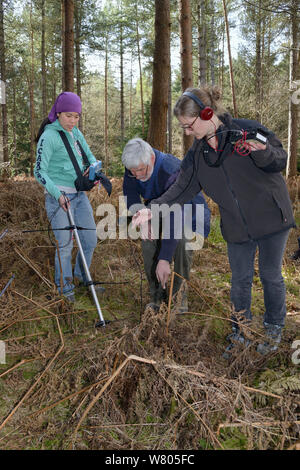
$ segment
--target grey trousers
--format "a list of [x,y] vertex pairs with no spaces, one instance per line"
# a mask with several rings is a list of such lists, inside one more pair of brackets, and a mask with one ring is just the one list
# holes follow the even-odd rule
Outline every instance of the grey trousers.
[[[168,294],[166,289],[163,289],[161,285],[158,281],[155,272],[161,245],[161,240],[156,240],[152,241],[146,240],[142,240],[142,251],[145,271],[149,285],[150,295],[150,301],[158,305],[163,301],[168,302]],[[174,271],[189,281],[189,275],[193,257],[193,250],[185,250],[185,244],[186,240],[184,238],[178,242],[173,258],[174,260]],[[173,296],[178,292],[184,280],[180,278],[181,277],[174,275]]]

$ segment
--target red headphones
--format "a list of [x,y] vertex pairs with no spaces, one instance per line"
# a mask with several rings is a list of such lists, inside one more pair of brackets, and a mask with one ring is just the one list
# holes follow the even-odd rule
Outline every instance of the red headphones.
[[197,96],[190,92],[187,91],[182,94],[186,96],[187,96],[191,99],[199,106],[201,110],[199,114],[200,119],[204,120],[205,121],[210,120],[212,117],[214,112],[212,108],[204,105],[204,104]]

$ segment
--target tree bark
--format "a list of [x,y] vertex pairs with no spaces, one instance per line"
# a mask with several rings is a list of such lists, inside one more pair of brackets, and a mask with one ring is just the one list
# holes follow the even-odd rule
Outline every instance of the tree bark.
[[[193,72],[192,49],[192,39],[191,16],[191,11],[190,0],[179,0],[179,8],[180,28],[181,62],[181,81],[182,91],[186,90],[189,87],[193,87]],[[193,141],[193,136],[183,133],[183,150],[185,154],[191,146]]]
[[[62,59],[62,68],[61,66],[62,73],[61,77],[62,85],[62,89],[64,92],[65,88],[65,0],[61,0],[61,39]],[[53,58],[54,56],[54,50],[53,52]],[[55,96],[54,99],[55,101]]]
[[[5,90],[6,80],[5,44],[4,23],[4,9],[3,5],[4,1],[0,0],[0,72],[1,76],[0,87],[1,87],[0,94],[1,115],[2,121],[2,146],[0,140],[0,161],[7,162],[9,161],[8,146],[8,132],[7,115],[6,94]],[[5,175],[6,171],[2,173]]]
[[32,16],[33,10],[32,0],[30,6],[30,25],[31,33],[30,31],[31,43],[31,64],[29,80],[29,88],[30,110],[30,175],[33,176],[33,171],[35,155],[35,117],[34,94],[34,36]]
[[140,40],[139,28],[138,15],[138,3],[136,3],[136,38],[137,44],[138,60],[139,68],[140,86],[140,90],[141,110],[141,118],[142,130],[142,134],[144,137],[145,129],[144,110],[143,89],[143,83],[142,68],[141,61]]
[[206,73],[207,75],[206,66],[206,46],[205,48],[206,43],[205,39],[206,35],[205,12],[205,0],[201,0],[198,5],[197,9],[198,19],[198,39],[199,69],[199,73],[198,82],[200,86],[206,84]]
[[164,151],[165,145],[165,138],[167,126],[168,98],[169,86],[170,64],[170,0],[155,0],[155,43],[153,65],[153,73],[152,96],[150,115],[150,120],[147,141],[154,147],[159,150]]
[[288,158],[286,172],[286,179],[297,175],[297,164],[298,142],[299,115],[300,99],[300,50],[299,52],[300,45],[299,28],[297,14],[297,0],[292,0],[291,17],[291,34],[290,57],[290,88],[291,94],[289,106],[288,137]]
[[227,40],[228,50],[229,63],[230,75],[230,79],[232,95],[232,100],[234,118],[238,116],[236,101],[235,90],[233,71],[232,60],[231,51],[230,38],[229,29],[228,18],[227,13],[226,0],[222,0],[223,4],[224,15],[224,19],[225,23]]
[[42,18],[41,25],[41,72],[42,78],[41,76],[42,94],[42,112],[43,118],[46,116],[47,112],[47,96],[46,73],[46,69],[45,46],[45,0],[42,0],[41,5],[41,20]]
[[104,136],[105,156],[104,167],[107,172],[109,168],[108,142],[108,33],[106,33],[105,42],[105,68],[104,89],[104,102],[105,100],[104,109]]
[[122,145],[124,141],[125,129],[124,108],[125,110],[124,97],[124,55],[123,34],[123,27],[121,24],[120,29],[120,117],[121,139]]
[[211,84],[215,86],[215,60],[216,62],[215,55],[215,12],[214,14],[215,9],[214,0],[211,0],[211,11],[210,32],[210,62],[211,80]]
[[261,122],[261,108],[262,104],[261,100],[262,78],[262,34],[261,27],[262,27],[261,23],[262,19],[261,10],[261,0],[260,0],[257,8],[255,11],[256,33],[256,44],[255,67],[255,82],[256,104],[256,119]]
[[[81,57],[80,53],[81,37],[81,25],[82,17],[81,0],[76,0],[75,9],[74,16],[75,14],[75,48],[76,70],[76,91],[78,96],[81,97]],[[79,129],[83,132],[83,121],[81,115],[78,125]]]
[[64,61],[63,65],[65,86],[64,91],[69,91],[74,92],[74,0],[63,0],[63,7],[65,23],[64,40]]

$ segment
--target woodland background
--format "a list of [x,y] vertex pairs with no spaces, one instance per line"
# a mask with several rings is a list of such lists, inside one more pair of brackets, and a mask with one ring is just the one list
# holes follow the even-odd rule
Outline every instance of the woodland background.
[[190,138],[183,138],[172,116],[172,107],[184,88],[205,83],[217,84],[222,88],[225,107],[235,116],[257,119],[278,134],[289,154],[287,176],[295,176],[297,172],[299,129],[300,76],[299,27],[300,6],[298,0],[221,0],[100,0],[96,1],[78,0],[0,0],[0,75],[6,89],[6,101],[1,106],[2,152],[0,156],[4,162],[10,162],[10,176],[22,173],[32,175],[35,158],[35,136],[41,121],[48,113],[57,95],[64,90],[76,91],[83,99],[83,113],[80,125],[96,157],[102,160],[108,175],[122,175],[120,156],[124,145],[129,138],[139,135],[161,150],[172,152],[181,158],[191,143]]

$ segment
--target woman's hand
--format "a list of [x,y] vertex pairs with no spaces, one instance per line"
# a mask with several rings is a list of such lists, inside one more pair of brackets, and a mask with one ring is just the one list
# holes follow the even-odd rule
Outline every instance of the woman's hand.
[[61,208],[66,212],[70,207],[70,200],[65,195],[61,195],[58,200],[58,202]]
[[266,149],[266,145],[257,141],[251,141],[253,140],[249,141],[250,147],[251,147],[251,151],[264,150]]

